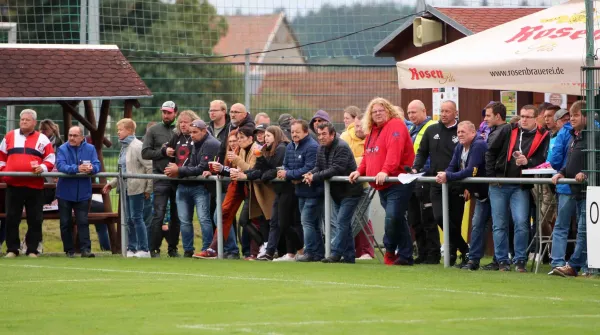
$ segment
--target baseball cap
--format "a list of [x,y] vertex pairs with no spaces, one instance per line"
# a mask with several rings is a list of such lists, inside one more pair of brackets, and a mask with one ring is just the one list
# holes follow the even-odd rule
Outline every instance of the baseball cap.
[[176,112],[177,108],[175,102],[171,101],[167,101],[162,104],[161,110],[172,112]]
[[554,120],[555,122],[562,118],[567,114],[569,114],[569,111],[565,109],[561,109],[557,111],[556,111],[554,115]]
[[207,127],[206,123],[202,120],[196,120],[192,122],[191,126],[200,129],[206,129]]
[[269,125],[264,123],[262,124],[257,125],[254,131],[254,133],[259,132],[257,131],[262,131],[262,132],[266,131],[266,130]]

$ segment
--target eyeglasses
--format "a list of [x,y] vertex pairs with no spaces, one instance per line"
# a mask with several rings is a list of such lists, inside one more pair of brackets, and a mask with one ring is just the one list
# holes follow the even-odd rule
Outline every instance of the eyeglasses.
[[371,114],[380,114],[388,112],[384,109],[380,110],[373,110],[372,109]]
[[314,122],[317,123],[324,122],[324,120],[320,119],[314,119]]
[[215,113],[218,112],[223,110],[217,109],[209,109],[209,112],[211,113]]
[[240,111],[230,110],[229,114],[241,114],[244,113]]

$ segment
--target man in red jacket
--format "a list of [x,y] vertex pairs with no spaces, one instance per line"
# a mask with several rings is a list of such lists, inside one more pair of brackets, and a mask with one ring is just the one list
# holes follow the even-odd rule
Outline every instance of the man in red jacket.
[[[44,179],[39,177],[3,177],[7,185],[6,192],[6,218],[7,232],[6,236],[7,252],[6,258],[12,258],[19,255],[19,227],[24,205],[26,210],[28,229],[26,237],[27,253],[30,257],[37,257],[38,251],[38,245],[42,238],[42,230],[44,195],[42,191],[44,187]],[[55,163],[55,156],[52,144],[46,136],[35,130],[37,122],[37,113],[30,109],[25,109],[20,114],[20,128],[7,133],[0,146],[0,172],[32,172],[38,174],[52,170]]]
[[358,169],[349,176],[350,182],[355,182],[359,176],[376,176],[376,182],[370,185],[378,190],[381,204],[385,211],[385,236],[384,242],[386,249],[385,264],[408,265],[413,265],[411,234],[406,219],[406,212],[414,184],[384,183],[387,177],[395,177],[412,165],[415,156],[408,130],[400,116],[388,101],[382,98],[376,98],[371,101],[363,118],[363,129],[369,133],[365,141],[365,147],[363,159]]

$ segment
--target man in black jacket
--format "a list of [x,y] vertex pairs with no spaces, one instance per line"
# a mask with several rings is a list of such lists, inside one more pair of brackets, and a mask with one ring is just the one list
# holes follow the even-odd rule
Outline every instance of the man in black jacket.
[[[422,170],[428,158],[430,159],[430,168],[426,175],[431,176],[435,176],[440,172],[444,172],[448,167],[452,159],[454,150],[458,142],[457,131],[457,117],[458,113],[455,102],[448,100],[442,103],[440,111],[440,121],[436,124],[430,126],[426,129],[417,152],[413,166],[413,172],[417,172]],[[455,265],[457,258],[457,249],[461,252],[461,266],[466,265],[469,248],[461,234],[461,228],[464,209],[464,199],[463,192],[460,185],[450,185],[449,196],[450,238],[450,264]],[[441,229],[443,226],[443,214],[441,184],[431,184],[430,195],[433,207],[434,220]],[[438,249],[440,246],[439,238],[437,241],[427,241],[431,244],[435,242]]]
[[[230,123],[225,127],[223,131],[226,135],[223,135],[224,139],[228,139],[231,131],[240,127],[246,126],[254,128],[255,124],[251,116],[247,111],[245,106],[240,103],[236,103],[231,106],[229,114],[230,116]],[[221,140],[220,149],[218,154],[219,162],[224,163],[227,152],[227,140]]]
[[[587,143],[587,137],[592,135],[585,130],[587,122],[587,114],[585,102],[581,102],[581,108],[571,108],[570,120],[572,127],[566,164],[552,179],[553,183],[557,184],[558,180],[562,178],[575,178],[577,182],[582,182],[587,179],[587,175],[583,172],[585,168]],[[587,262],[587,242],[586,219],[586,192],[585,185],[577,184],[570,184],[571,196],[576,201],[577,223],[578,223],[577,232],[576,244],[574,252],[566,265],[554,268],[550,274],[566,277],[575,277],[580,273],[584,276],[589,276]],[[596,154],[596,167],[600,166],[600,155]],[[596,148],[600,147],[600,138],[595,136]]]
[[[180,182],[177,189],[177,199],[176,204],[179,210],[179,219],[181,223],[181,228],[182,242],[184,250],[184,257],[191,257],[194,252],[194,232],[193,225],[194,207],[196,207],[197,212],[203,234],[212,233],[212,221],[209,208],[210,202],[210,195],[206,185],[207,182],[191,179],[193,180]],[[208,162],[213,160],[218,152],[220,144],[213,136],[209,134],[206,123],[201,120],[196,120],[191,124],[190,133],[194,145],[191,156],[181,167],[174,163],[170,163],[165,169],[165,174],[170,177],[177,178],[194,177],[201,176],[205,171],[209,171],[209,166]]]
[[227,113],[227,105],[224,101],[220,100],[211,101],[209,109],[209,116],[211,120],[208,126],[209,133],[222,143],[227,141],[228,132],[227,130],[230,125],[230,117]]
[[[501,177],[522,178],[521,169],[533,168],[545,161],[550,138],[547,130],[537,126],[536,119],[538,112],[536,107],[532,105],[526,105],[521,108],[519,125],[513,124],[501,128],[488,145],[488,150],[486,154],[486,177]],[[501,185],[491,184],[489,190],[492,210],[495,257],[498,262],[500,271],[511,271],[510,261],[508,257],[509,247],[508,243],[509,209],[514,223],[514,253],[513,262],[517,271],[526,272],[527,257],[526,252],[529,235],[530,190],[533,185],[505,184]]]
[[[354,213],[364,189],[360,183],[331,183],[331,194],[333,201],[331,223],[332,227],[331,246],[331,255],[321,261],[325,263],[336,263],[342,261],[346,263],[355,263],[355,248],[351,225]],[[303,181],[309,185],[313,182],[321,182],[334,176],[348,176],[357,169],[356,163],[349,145],[337,136],[334,126],[328,122],[324,122],[316,126],[320,145],[317,154],[317,161],[314,169],[303,176]]]
[[[162,116],[162,122],[155,125],[149,128],[144,139],[142,150],[142,159],[152,160],[153,174],[163,174],[165,169],[171,158],[164,154],[162,150],[166,150],[166,144],[170,141],[174,134],[175,128],[175,120],[177,113],[177,105],[172,101],[167,101],[161,106]],[[151,226],[161,228],[165,217],[167,204],[169,200],[171,204],[170,209],[171,222],[169,223],[168,244],[168,255],[171,257],[179,257],[178,250],[180,227],[177,211],[177,206],[175,206],[177,183],[166,180],[153,180],[154,205],[154,214]],[[160,253],[160,246],[161,240],[150,235],[149,239],[154,242],[159,241],[149,246],[152,255],[156,255]],[[152,231],[154,236],[155,228]]]

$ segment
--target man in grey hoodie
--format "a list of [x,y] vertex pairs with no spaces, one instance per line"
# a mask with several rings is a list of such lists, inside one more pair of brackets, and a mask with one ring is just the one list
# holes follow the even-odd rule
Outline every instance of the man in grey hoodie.
[[311,137],[317,141],[318,141],[317,131],[317,127],[322,123],[327,122],[332,123],[332,122],[329,115],[326,111],[322,110],[318,110],[315,114],[311,120],[309,124],[309,133]]

